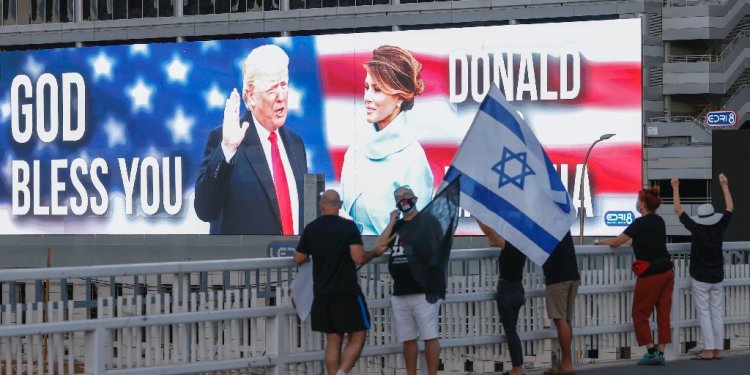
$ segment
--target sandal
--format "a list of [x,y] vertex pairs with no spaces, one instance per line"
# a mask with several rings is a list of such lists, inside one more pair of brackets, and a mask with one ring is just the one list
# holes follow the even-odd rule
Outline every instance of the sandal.
[[714,360],[720,360],[722,359],[721,352],[720,350],[714,350]]
[[699,353],[701,354],[697,354],[689,359],[694,360],[713,360],[717,358],[711,357],[703,356],[703,353]]

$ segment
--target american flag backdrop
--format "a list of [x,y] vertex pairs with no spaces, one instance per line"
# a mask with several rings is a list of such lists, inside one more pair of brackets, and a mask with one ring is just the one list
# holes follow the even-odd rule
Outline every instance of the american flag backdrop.
[[[371,51],[384,43],[408,49],[424,66],[425,93],[417,98],[409,116],[411,128],[427,154],[437,188],[478,110],[481,100],[450,103],[450,54],[508,52],[516,54],[515,67],[516,79],[520,79],[518,54],[526,52],[570,50],[581,54],[581,86],[579,95],[573,100],[532,100],[528,93],[512,103],[532,128],[560,173],[577,208],[579,204],[577,190],[583,175],[586,200],[586,233],[593,235],[612,235],[621,233],[623,222],[607,223],[604,218],[606,212],[627,212],[638,215],[634,209],[637,192],[642,187],[642,80],[640,23],[639,19],[621,20],[416,31],[372,34],[354,39],[341,35],[320,36],[317,41],[322,84],[326,99],[325,125],[334,171],[339,173],[345,151],[354,139],[359,139],[369,125],[362,120],[352,122],[350,117],[340,115],[351,111],[353,101],[356,120],[364,118],[363,85],[366,73],[361,65],[371,57]],[[580,171],[588,147],[602,135],[608,133],[617,134],[610,141],[599,143],[589,157],[585,176]],[[549,63],[549,87],[559,87],[560,72],[558,63]],[[457,234],[480,234],[473,219],[463,219]],[[537,82],[540,78],[540,66],[535,69]]]
[[[586,218],[587,234],[613,234],[623,229],[606,225],[601,217],[607,211],[632,211],[641,180],[641,76],[640,23],[638,19],[472,28],[175,43],[161,43],[7,52],[0,53],[0,185],[0,234],[27,233],[208,233],[208,224],[198,220],[193,208],[193,191],[208,133],[222,122],[224,102],[233,88],[241,89],[241,63],[252,48],[269,43],[278,44],[290,57],[289,127],[302,137],[307,151],[309,172],[326,174],[327,185],[337,189],[345,152],[349,146],[361,140],[365,122],[363,98],[365,72],[361,65],[371,57],[371,50],[386,43],[410,50],[424,66],[425,93],[416,99],[414,108],[409,114],[409,126],[425,151],[437,185],[440,181],[480,104],[475,100],[451,103],[450,58],[457,53],[506,52],[575,50],[581,57],[581,92],[572,100],[531,100],[528,93],[512,103],[525,117],[573,193],[587,147],[603,133],[617,133],[613,139],[599,144],[588,160],[591,216]],[[49,204],[51,193],[51,160],[104,158],[110,171],[99,176],[111,202],[106,213],[79,215],[14,215],[11,209],[13,161],[26,161],[31,169],[38,160],[38,181],[29,182],[29,189],[38,189],[39,201]],[[36,122],[38,102],[45,104],[44,117],[50,119],[49,90],[35,92],[35,83],[45,72],[54,76],[61,91],[63,73],[80,73],[85,83],[85,134],[80,140],[64,142],[60,134],[53,142],[41,142],[35,133],[27,143],[17,142],[12,135],[11,121],[14,110],[23,123],[22,104],[32,104],[31,118]],[[183,201],[178,213],[145,213],[138,209],[140,194],[135,192],[135,212],[127,212],[118,158],[128,164],[147,157],[181,159],[181,186]],[[33,88],[14,107],[11,102],[11,82],[19,75],[29,76]],[[64,203],[77,195],[71,185],[69,168],[59,171],[67,189],[59,194]],[[552,61],[548,67],[549,87],[560,86],[559,62]],[[81,179],[91,197],[96,190],[91,181]],[[533,61],[537,82],[542,71],[537,60]],[[461,234],[474,231],[466,226]]]

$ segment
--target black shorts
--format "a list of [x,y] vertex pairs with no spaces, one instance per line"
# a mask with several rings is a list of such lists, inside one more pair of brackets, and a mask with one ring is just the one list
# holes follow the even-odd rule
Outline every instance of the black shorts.
[[370,326],[370,317],[366,302],[362,294],[356,297],[352,297],[330,302],[329,301],[323,302],[314,299],[311,311],[312,327],[313,331],[329,333],[348,333],[360,331],[369,330]]

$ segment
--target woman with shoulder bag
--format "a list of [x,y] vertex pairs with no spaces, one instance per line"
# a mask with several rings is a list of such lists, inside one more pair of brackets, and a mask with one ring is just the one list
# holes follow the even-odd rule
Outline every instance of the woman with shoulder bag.
[[[639,346],[645,345],[648,351],[637,365],[665,365],[664,346],[671,343],[671,334],[670,319],[674,278],[673,264],[666,248],[666,228],[664,220],[655,212],[662,203],[658,187],[640,190],[636,207],[642,216],[636,219],[617,238],[594,242],[598,244],[615,247],[625,244],[632,244],[635,258],[632,269],[637,277],[633,299],[632,314],[634,329]],[[659,344],[654,343],[649,324],[649,319],[656,307]]]

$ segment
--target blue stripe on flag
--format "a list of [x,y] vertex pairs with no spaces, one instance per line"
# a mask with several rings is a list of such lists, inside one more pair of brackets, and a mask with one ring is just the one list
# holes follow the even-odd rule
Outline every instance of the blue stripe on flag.
[[451,165],[445,174],[443,179],[446,183],[450,183],[454,181],[456,178],[460,177],[461,173],[460,171]]
[[526,144],[525,138],[519,124],[509,110],[488,94],[480,106],[480,111],[484,112],[501,124],[507,127],[512,132],[525,144]]
[[[560,241],[529,217],[505,199],[487,188],[483,185],[455,168],[450,168],[448,173],[459,174],[461,179],[460,184],[461,192],[469,196],[506,221],[530,240],[546,252],[551,253]],[[507,212],[512,211],[510,215],[501,215],[502,212]]]

